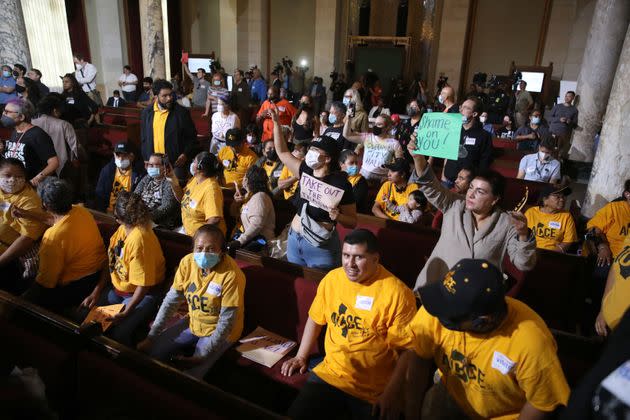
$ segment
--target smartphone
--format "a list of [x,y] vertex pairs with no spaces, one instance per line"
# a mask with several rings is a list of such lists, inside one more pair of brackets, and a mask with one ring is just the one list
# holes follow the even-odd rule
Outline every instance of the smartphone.
[[349,108],[351,112],[350,116],[353,117],[355,116],[355,111],[356,105],[354,103],[350,103]]

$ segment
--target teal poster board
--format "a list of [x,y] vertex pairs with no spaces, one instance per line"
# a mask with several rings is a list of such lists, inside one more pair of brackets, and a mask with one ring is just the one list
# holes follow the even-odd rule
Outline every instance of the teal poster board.
[[462,118],[461,114],[433,112],[424,114],[418,127],[416,134],[417,138],[416,142],[417,150],[413,153],[423,155],[449,159],[450,160],[458,160],[458,155],[461,131],[462,127]]

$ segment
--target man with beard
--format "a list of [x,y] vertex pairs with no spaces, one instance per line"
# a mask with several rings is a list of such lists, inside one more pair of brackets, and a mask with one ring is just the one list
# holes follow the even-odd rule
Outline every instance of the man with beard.
[[147,162],[153,153],[162,153],[167,155],[174,164],[176,175],[181,179],[185,178],[186,172],[185,165],[188,159],[193,160],[195,152],[194,148],[197,134],[193,121],[188,110],[176,103],[173,99],[173,87],[171,83],[165,80],[159,79],[154,81],[152,86],[154,101],[141,112],[141,150],[144,161]]
[[280,98],[279,89],[273,86],[268,89],[267,95],[268,99],[263,102],[257,114],[256,119],[257,124],[262,124],[263,130],[261,141],[263,142],[273,139],[273,123],[271,116],[270,109],[276,107],[278,111],[279,121],[281,125],[290,126],[293,117],[297,111],[293,105],[285,98]]

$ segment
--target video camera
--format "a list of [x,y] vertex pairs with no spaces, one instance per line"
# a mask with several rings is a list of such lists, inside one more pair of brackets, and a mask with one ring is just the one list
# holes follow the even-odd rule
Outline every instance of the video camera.
[[441,73],[437,82],[437,89],[438,95],[442,90],[447,84],[448,78],[448,77]]

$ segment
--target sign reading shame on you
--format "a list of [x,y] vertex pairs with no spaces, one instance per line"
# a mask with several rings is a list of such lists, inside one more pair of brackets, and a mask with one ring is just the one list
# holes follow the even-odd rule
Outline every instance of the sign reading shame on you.
[[461,114],[434,112],[436,113],[425,113],[422,118],[416,133],[417,138],[416,143],[417,148],[414,154],[418,154],[454,160],[458,160],[459,145],[462,126],[462,118]]
[[303,173],[300,179],[300,194],[301,198],[308,201],[311,206],[317,207],[327,211],[337,207],[343,196],[344,190],[331,185],[317,179],[305,173]]

